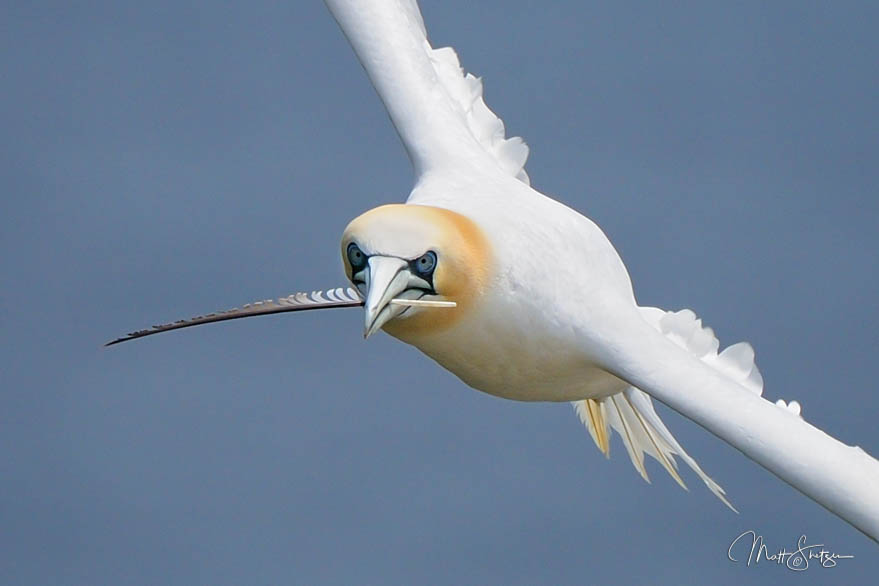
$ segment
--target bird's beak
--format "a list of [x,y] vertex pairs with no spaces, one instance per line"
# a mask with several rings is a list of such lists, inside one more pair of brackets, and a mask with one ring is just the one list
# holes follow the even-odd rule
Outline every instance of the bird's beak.
[[365,322],[364,339],[368,337],[403,310],[389,304],[390,300],[396,297],[408,288],[410,280],[410,273],[407,261],[397,258],[376,255],[369,258],[367,277],[367,292],[365,302]]

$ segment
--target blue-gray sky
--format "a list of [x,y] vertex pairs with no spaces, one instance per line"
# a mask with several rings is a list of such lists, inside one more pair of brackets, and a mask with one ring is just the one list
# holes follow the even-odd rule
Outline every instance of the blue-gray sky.
[[[347,220],[376,204],[404,200],[412,183],[409,162],[371,86],[322,2],[15,2],[0,7],[0,246],[0,341],[0,582],[7,584],[523,584],[642,583],[848,584],[873,582],[879,570],[876,545],[694,424],[663,408],[665,420],[683,445],[725,489],[742,514],[728,512],[690,473],[685,493],[652,461],[650,486],[634,472],[617,438],[606,462],[567,405],[512,403],[474,392],[417,352],[383,335],[362,341],[360,310],[316,312],[213,325],[102,350],[101,342],[141,326],[296,291],[344,284],[337,241]],[[446,0],[421,2],[434,45],[454,45],[466,68],[485,78],[487,102],[533,149],[527,168],[534,185],[598,221],[621,251],[642,304],[694,309],[725,343],[752,341],[770,398],[800,399],[807,419],[846,442],[879,454],[876,377],[879,220],[879,46],[876,3],[554,3]],[[750,528],[761,532],[770,546],[792,548],[800,534],[856,559],[798,574],[764,562],[749,568],[726,560],[731,539]]]

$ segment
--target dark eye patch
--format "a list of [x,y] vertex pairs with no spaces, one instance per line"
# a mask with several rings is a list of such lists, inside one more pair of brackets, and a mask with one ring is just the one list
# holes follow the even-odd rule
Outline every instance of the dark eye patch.
[[409,268],[412,273],[427,282],[430,286],[426,293],[432,294],[436,294],[433,282],[433,275],[438,261],[435,251],[427,251],[426,253],[415,259],[409,261]]
[[368,256],[358,247],[356,243],[352,242],[347,246],[347,257],[352,269],[352,274],[356,274],[365,268],[368,262]]

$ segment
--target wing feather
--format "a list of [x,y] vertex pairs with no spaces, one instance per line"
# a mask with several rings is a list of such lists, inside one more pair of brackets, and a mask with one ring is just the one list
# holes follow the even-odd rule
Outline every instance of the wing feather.
[[457,53],[450,47],[434,49],[429,42],[421,13],[415,0],[326,0],[327,5],[348,39],[384,104],[410,156],[418,176],[437,169],[484,167],[492,165],[528,184],[529,179],[523,168],[530,150],[520,137],[506,138],[503,121],[484,103],[482,80],[462,70]]

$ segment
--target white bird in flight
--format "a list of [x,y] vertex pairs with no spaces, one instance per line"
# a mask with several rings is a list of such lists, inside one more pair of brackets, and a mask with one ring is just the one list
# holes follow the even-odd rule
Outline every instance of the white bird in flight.
[[463,72],[453,48],[432,48],[415,0],[326,0],[383,101],[413,163],[417,180],[405,204],[391,204],[372,209],[351,221],[342,235],[341,254],[346,274],[355,288],[300,294],[134,332],[107,345],[178,328],[257,315],[318,308],[365,306],[365,337],[380,329],[416,347],[473,388],[496,396],[521,401],[571,402],[600,450],[609,456],[611,428],[620,436],[635,468],[647,480],[644,455],[651,455],[684,487],[675,458],[683,460],[723,502],[732,508],[723,491],[680,446],[655,412],[648,393],[666,396],[677,389],[706,393],[718,386],[761,394],[762,382],[750,345],[740,342],[718,353],[718,340],[691,311],[669,312],[637,304],[626,268],[604,232],[588,218],[530,187],[524,166],[529,150],[521,138],[506,138],[503,122],[483,103],[481,79]]

